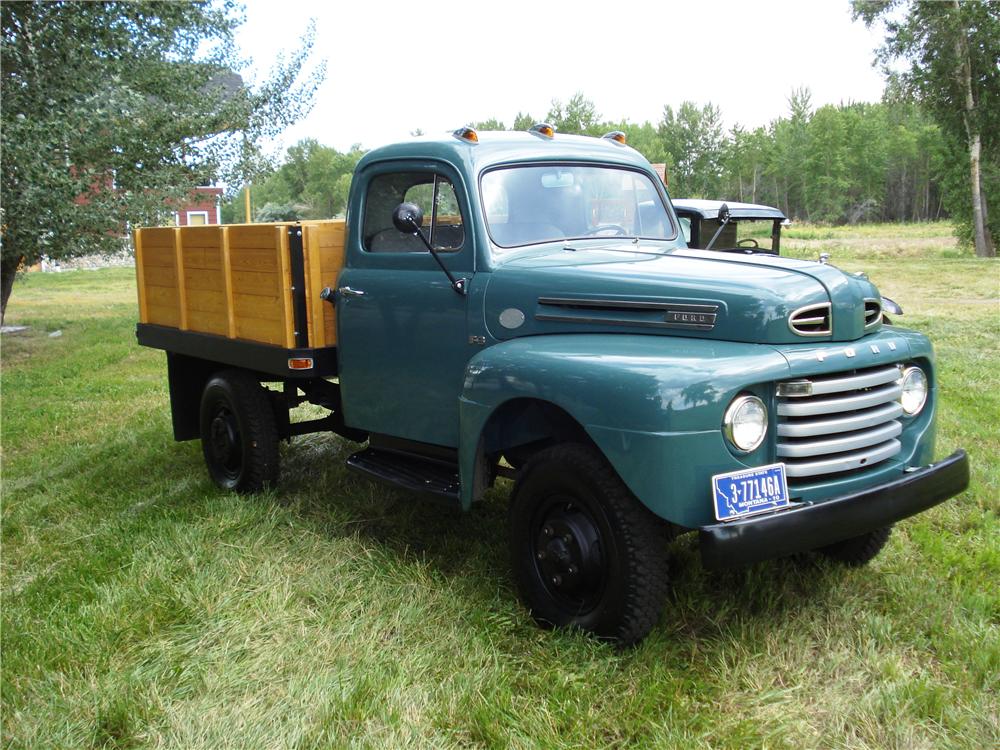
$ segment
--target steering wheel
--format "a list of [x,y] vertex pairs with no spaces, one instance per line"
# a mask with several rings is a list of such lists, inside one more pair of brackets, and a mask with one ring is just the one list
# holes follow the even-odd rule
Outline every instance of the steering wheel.
[[759,248],[759,244],[757,240],[753,238],[745,238],[737,241],[737,247],[741,247]]
[[[588,232],[588,236],[628,236],[629,234],[628,230],[619,224],[613,223],[603,223],[598,225]],[[610,231],[612,234],[603,234]]]

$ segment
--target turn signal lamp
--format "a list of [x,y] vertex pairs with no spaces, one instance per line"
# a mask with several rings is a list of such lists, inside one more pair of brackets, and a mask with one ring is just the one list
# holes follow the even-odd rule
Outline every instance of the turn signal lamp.
[[529,132],[531,132],[546,138],[550,139],[554,138],[555,130],[553,126],[547,123],[538,123],[530,128]]
[[470,127],[463,127],[453,131],[453,135],[459,139],[471,143],[478,143],[479,139],[476,130]]
[[314,361],[313,358],[288,358],[288,368],[291,370],[306,370],[313,369],[314,365]]
[[621,145],[627,145],[627,139],[626,134],[622,131],[613,131],[604,135],[602,139],[607,139],[615,142]]

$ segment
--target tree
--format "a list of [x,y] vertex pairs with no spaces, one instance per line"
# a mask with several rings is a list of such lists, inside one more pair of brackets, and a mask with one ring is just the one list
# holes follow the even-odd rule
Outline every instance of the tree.
[[275,136],[309,109],[310,96],[326,72],[322,64],[305,71],[312,44],[312,31],[288,59],[278,59],[269,78],[255,88],[246,87],[236,72],[244,63],[238,58],[233,34],[243,19],[230,0],[214,2],[10,2],[0,5],[2,24],[2,194],[2,315],[6,309],[18,268],[44,256],[65,258],[120,249],[129,224],[155,223],[171,209],[168,200],[182,200],[195,185],[221,178],[238,185],[259,162],[258,139]]
[[582,92],[576,92],[564,106],[558,99],[553,99],[551,107],[545,120],[554,127],[558,133],[585,135],[600,135],[600,120],[595,104],[584,96]]
[[[972,233],[976,254],[982,257],[994,256],[996,252],[988,211],[988,194],[996,195],[1000,153],[1000,3],[990,0],[935,2],[924,0],[853,0],[853,18],[862,20],[869,27],[879,20],[885,22],[886,42],[877,52],[877,57],[885,66],[897,59],[907,59],[910,68],[900,77],[927,107],[948,137],[966,153],[968,173],[965,182]],[[955,206],[959,215],[966,212]]]
[[724,135],[719,108],[710,103],[701,108],[692,102],[684,101],[675,114],[672,106],[665,106],[658,131],[665,151],[672,166],[670,176],[671,192],[676,196],[716,198],[721,186]]

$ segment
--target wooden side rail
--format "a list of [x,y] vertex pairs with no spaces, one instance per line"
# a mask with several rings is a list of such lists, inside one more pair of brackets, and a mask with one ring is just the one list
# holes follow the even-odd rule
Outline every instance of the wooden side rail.
[[345,221],[334,220],[317,222],[145,228],[137,229],[134,236],[140,323],[144,323],[289,348],[336,346],[336,324],[334,308],[319,297],[324,286],[334,287],[344,262]]

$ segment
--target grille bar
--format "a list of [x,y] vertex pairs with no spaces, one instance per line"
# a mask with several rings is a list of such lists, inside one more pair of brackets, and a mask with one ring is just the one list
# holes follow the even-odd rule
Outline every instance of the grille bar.
[[902,375],[901,368],[896,365],[873,370],[869,370],[859,374],[810,380],[811,384],[811,395],[815,396],[869,388],[893,382],[899,379]]
[[862,429],[883,423],[901,416],[903,412],[901,404],[897,402],[891,402],[884,405],[859,412],[855,414],[827,419],[821,419],[810,421],[787,421],[779,423],[777,427],[777,436],[782,437],[788,437],[797,438],[831,434]]
[[790,442],[782,443],[777,446],[777,455],[782,456],[799,458],[833,454],[865,448],[882,443],[901,434],[903,426],[895,420],[871,429],[850,433],[841,433],[836,437],[823,440],[813,440],[806,442]]
[[865,468],[890,458],[901,451],[901,443],[897,440],[893,439],[875,447],[859,451],[841,454],[820,460],[791,463],[786,463],[786,473],[788,477],[794,478],[816,476],[842,472]]
[[881,404],[898,399],[902,393],[902,385],[891,383],[873,390],[868,390],[833,398],[816,400],[808,399],[798,399],[794,402],[778,403],[778,416],[788,416],[793,417],[818,415],[857,410]]

